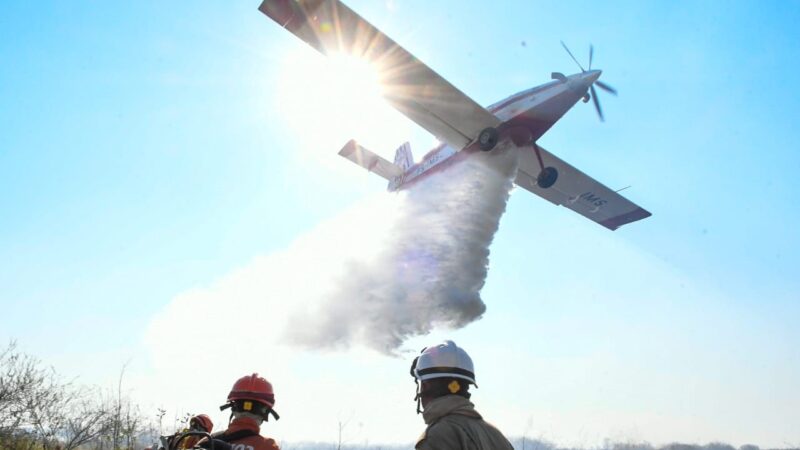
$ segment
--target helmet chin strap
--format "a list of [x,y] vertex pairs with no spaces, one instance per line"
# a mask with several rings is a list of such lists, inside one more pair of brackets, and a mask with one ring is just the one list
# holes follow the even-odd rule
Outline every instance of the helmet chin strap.
[[[422,412],[422,408],[421,401],[422,393],[420,383],[416,375],[415,371],[419,358],[419,356],[413,359],[410,369],[410,374],[413,378],[416,386],[416,394],[414,398],[417,404],[416,410],[418,415]],[[425,351],[427,347],[422,349],[421,353]]]
[[422,412],[422,407],[421,403],[422,393],[420,389],[420,385],[418,381],[415,378],[416,388],[416,394],[414,398],[417,404],[416,409],[417,414],[423,413]]

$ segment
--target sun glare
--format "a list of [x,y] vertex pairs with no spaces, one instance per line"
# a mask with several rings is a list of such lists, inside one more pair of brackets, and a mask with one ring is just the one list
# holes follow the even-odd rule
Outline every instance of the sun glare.
[[381,96],[381,89],[376,70],[364,60],[350,55],[338,54],[325,57],[310,49],[305,49],[287,55],[283,60],[276,96],[279,100],[284,119],[295,137],[299,140],[306,155],[315,158],[323,156],[336,156],[336,152],[350,139],[354,138],[377,153],[391,155],[412,131],[401,115],[392,109]]

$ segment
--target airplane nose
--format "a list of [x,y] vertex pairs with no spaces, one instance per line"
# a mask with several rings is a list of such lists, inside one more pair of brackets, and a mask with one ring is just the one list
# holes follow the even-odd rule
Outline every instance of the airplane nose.
[[584,73],[583,78],[585,82],[589,85],[593,84],[600,76],[602,72],[601,70],[589,70]]

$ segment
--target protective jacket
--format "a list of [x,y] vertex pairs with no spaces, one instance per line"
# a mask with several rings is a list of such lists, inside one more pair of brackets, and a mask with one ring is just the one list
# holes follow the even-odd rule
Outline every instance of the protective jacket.
[[[232,450],[280,450],[274,439],[264,437],[260,435],[260,425],[253,419],[245,417],[240,417],[232,420],[228,427],[224,432],[217,434],[213,436],[218,439],[220,438],[234,445]],[[227,436],[234,436],[236,435],[245,435],[245,437],[238,438],[230,440],[226,439]]]
[[419,439],[415,446],[417,450],[513,450],[512,445],[498,429],[483,420],[481,415],[474,409],[474,405],[467,399],[458,395],[446,395],[430,401],[425,407],[423,413],[424,422],[429,426]]

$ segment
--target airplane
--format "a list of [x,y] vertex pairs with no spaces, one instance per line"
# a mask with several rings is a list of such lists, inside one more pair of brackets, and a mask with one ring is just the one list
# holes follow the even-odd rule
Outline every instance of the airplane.
[[615,95],[614,89],[598,80],[602,71],[590,69],[593,50],[590,48],[589,68],[585,70],[564,44],[562,44],[582,72],[568,76],[554,71],[550,82],[518,93],[484,108],[458,89],[339,0],[263,0],[258,10],[323,54],[343,53],[359,56],[376,67],[383,95],[389,104],[435,136],[441,143],[415,164],[408,142],[400,145],[392,163],[351,140],[339,151],[340,155],[389,181],[388,190],[395,191],[407,188],[419,180],[480,152],[516,151],[518,166],[514,182],[519,187],[572,210],[611,230],[626,224],[649,217],[650,213],[539,146],[536,141],[581,99],[584,103],[592,99],[601,121],[603,117],[594,85]]

